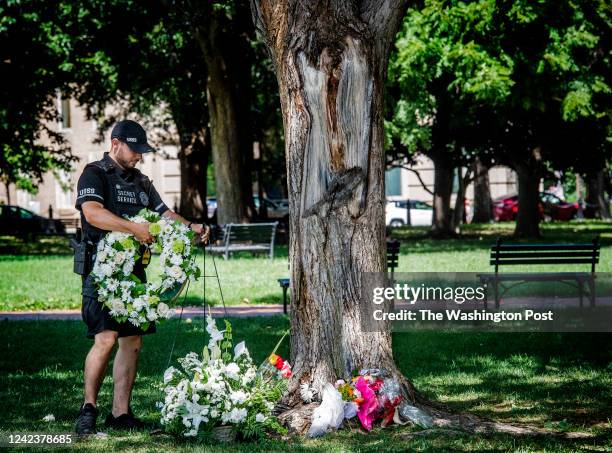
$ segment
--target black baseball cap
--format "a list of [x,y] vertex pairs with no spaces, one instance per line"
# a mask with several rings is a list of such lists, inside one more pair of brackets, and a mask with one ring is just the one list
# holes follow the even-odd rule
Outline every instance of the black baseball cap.
[[141,125],[134,121],[130,120],[122,120],[115,125],[111,133],[111,139],[115,138],[127,144],[132,151],[139,153],[147,153],[155,150],[148,144],[145,130]]

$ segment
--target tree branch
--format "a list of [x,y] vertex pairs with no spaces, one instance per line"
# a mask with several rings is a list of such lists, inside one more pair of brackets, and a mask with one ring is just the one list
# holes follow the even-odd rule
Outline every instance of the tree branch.
[[419,182],[424,190],[428,193],[433,196],[434,195],[433,191],[429,189],[418,171],[410,167],[400,164],[392,164],[390,165],[394,168],[399,168],[407,170],[415,174]]

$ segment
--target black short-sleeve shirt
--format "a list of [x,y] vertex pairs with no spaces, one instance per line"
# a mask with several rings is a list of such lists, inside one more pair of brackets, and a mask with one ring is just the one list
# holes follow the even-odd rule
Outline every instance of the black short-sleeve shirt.
[[[121,217],[134,214],[143,207],[145,207],[162,215],[168,208],[150,180],[136,169],[130,170],[123,170],[106,152],[101,162],[103,168],[94,164],[86,166],[78,181],[77,188],[76,208],[81,212],[83,203],[90,201],[95,201],[103,204],[106,209]],[[83,215],[81,215],[83,231],[87,239],[96,244],[106,232],[99,229],[88,223]],[[125,183],[129,190],[134,192],[134,198],[125,196],[126,191],[120,192]],[[122,201],[135,201],[137,205],[129,206]],[[112,169],[107,172],[104,168]]]
[[83,203],[89,201],[96,201],[103,204],[106,199],[104,179],[105,177],[104,170],[98,167],[92,166],[87,166],[78,180],[77,189],[76,208],[80,211]]

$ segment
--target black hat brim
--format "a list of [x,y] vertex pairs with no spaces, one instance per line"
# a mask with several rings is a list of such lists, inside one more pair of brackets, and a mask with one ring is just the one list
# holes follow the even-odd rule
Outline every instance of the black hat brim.
[[130,149],[134,152],[142,154],[146,153],[153,152],[156,150],[147,143],[131,143],[125,142]]

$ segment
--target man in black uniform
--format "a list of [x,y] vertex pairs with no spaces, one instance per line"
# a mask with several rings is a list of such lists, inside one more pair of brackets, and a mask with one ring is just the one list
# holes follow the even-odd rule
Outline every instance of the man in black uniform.
[[[132,234],[143,245],[153,242],[148,223],[135,223],[124,218],[136,214],[145,207],[167,218],[180,221],[187,225],[204,241],[208,238],[209,229],[201,224],[193,224],[172,211],[163,202],[149,179],[134,167],[142,158],[142,154],[154,150],[148,145],[145,130],[135,121],[125,120],[116,124],[111,134],[111,148],[101,160],[87,165],[78,181],[76,208],[80,210],[83,229],[83,238],[91,252],[89,271],[93,265],[97,244],[108,231],[118,231]],[[105,425],[112,428],[125,429],[143,428],[144,424],[133,415],[129,403],[136,373],[137,361],[142,342],[142,335],[156,332],[155,323],[151,323],[146,331],[127,322],[118,324],[109,314],[109,309],[98,301],[92,274],[88,273],[83,279],[83,290],[82,317],[88,328],[87,337],[95,340],[86,358],[84,370],[84,399],[75,426],[76,434],[94,434],[98,411],[95,404],[115,342],[119,345],[114,361],[113,370],[114,389],[112,410],[106,418]],[[133,273],[145,282],[146,277],[142,261],[135,264]]]

